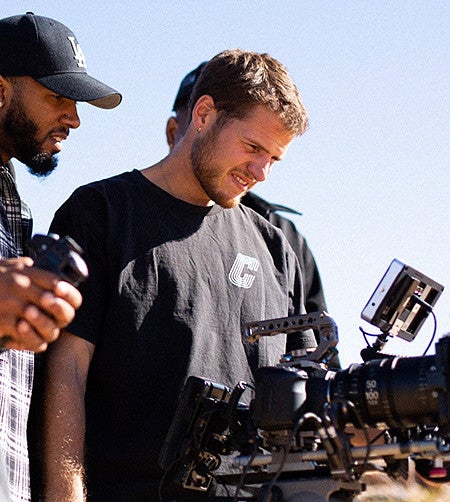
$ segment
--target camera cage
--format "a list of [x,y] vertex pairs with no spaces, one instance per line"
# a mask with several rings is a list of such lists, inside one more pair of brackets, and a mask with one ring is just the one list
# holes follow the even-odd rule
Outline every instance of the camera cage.
[[[314,490],[307,480],[320,479],[334,482],[335,494],[324,500],[351,500],[365,489],[360,476],[372,468],[371,460],[384,460],[386,473],[393,478],[404,476],[407,471],[408,459],[425,460],[431,465],[429,472],[435,481],[449,474],[442,466],[450,462],[450,334],[441,338],[436,345],[436,355],[411,358],[396,358],[388,355],[341,370],[329,371],[328,364],[337,351],[338,334],[335,322],[325,311],[291,317],[252,322],[246,325],[244,334],[246,343],[254,343],[261,337],[312,329],[320,335],[317,348],[284,355],[278,365],[257,370],[256,389],[252,385],[254,397],[249,407],[239,402],[239,397],[248,386],[241,382],[234,390],[203,377],[192,376],[188,379],[159,457],[159,464],[165,472],[163,483],[171,482],[187,491],[208,492],[214,480],[237,485],[236,496],[243,482],[269,483],[271,488],[278,478],[287,474]],[[408,341],[413,340],[443,290],[442,286],[414,269],[394,260],[364,309],[361,317],[383,330],[383,336],[395,326],[396,334]],[[366,432],[369,427],[377,427],[385,444],[374,444],[367,438],[367,446],[354,447],[345,428],[350,424]],[[416,401],[407,393],[418,388],[423,391]],[[329,483],[324,485],[322,494],[326,496],[331,493]],[[411,388],[396,389],[405,386],[405,379]]]

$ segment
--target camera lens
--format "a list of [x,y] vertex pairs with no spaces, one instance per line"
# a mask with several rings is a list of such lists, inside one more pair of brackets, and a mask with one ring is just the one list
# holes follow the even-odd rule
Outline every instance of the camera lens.
[[378,359],[361,364],[353,364],[348,369],[336,372],[332,384],[332,398],[351,401],[365,424],[372,426],[385,424],[388,428],[403,428],[413,427],[418,424],[429,425],[435,425],[439,423],[439,394],[443,391],[442,384],[442,376],[437,364],[435,356]]

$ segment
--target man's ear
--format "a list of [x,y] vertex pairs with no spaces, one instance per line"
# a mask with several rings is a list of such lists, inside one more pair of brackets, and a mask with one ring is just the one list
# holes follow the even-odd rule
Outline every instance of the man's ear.
[[169,148],[169,150],[172,150],[176,142],[177,137],[177,133],[179,126],[178,122],[175,117],[171,116],[168,120],[166,126],[166,138]]
[[214,101],[212,97],[208,95],[204,95],[199,98],[194,106],[192,113],[192,121],[197,131],[203,130],[202,129],[215,121],[217,114]]
[[4,106],[2,105],[4,104],[6,99],[6,95],[7,91],[10,86],[10,84],[1,74],[0,77],[0,106]]

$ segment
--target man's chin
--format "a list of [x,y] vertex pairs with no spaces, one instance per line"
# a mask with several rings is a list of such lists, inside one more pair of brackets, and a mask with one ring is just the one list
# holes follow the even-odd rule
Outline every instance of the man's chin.
[[58,159],[56,155],[48,152],[44,152],[37,154],[25,163],[27,167],[29,172],[33,175],[38,177],[43,178],[49,175],[56,167],[58,163]]
[[214,201],[222,207],[226,209],[230,209],[235,207],[239,205],[243,196],[243,195],[230,199],[222,199],[219,201]]

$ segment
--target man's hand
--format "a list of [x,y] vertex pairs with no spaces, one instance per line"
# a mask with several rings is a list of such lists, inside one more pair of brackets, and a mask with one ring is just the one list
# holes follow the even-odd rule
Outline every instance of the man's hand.
[[33,260],[27,257],[0,260],[0,343],[4,348],[42,352],[46,350],[48,344],[56,340],[62,328],[66,327],[74,319],[75,311],[81,304],[81,295],[75,287],[66,282],[62,281],[54,274],[32,266]]

